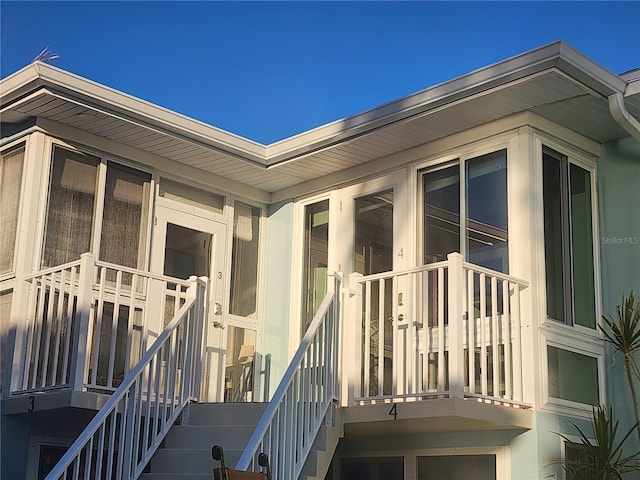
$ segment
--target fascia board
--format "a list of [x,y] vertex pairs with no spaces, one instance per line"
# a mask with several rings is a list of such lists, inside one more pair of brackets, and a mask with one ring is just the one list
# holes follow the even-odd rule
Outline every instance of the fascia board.
[[628,83],[622,78],[598,64],[572,47],[562,42],[557,64],[558,68],[578,81],[604,97],[608,96],[615,93],[624,93]]
[[563,42],[556,42],[480,69],[458,78],[440,84],[352,117],[345,118],[267,146],[267,158],[270,167],[328,148],[333,145],[361,136],[380,127],[419,116],[442,106],[509,83],[554,67],[572,77],[604,97],[614,92],[624,92],[626,84],[621,78],[605,69]]
[[35,64],[31,64],[23,68],[4,78],[0,79],[0,107],[3,107],[18,98],[39,85],[39,76]]
[[76,103],[84,105],[90,108],[94,107],[107,113],[114,113],[121,118],[130,118],[139,124],[146,124],[159,131],[163,131],[180,137],[197,139],[199,144],[203,144],[243,160],[261,165],[265,165],[265,146],[247,139],[145,101],[44,63],[37,62],[29,66],[34,69],[41,84],[63,98],[68,98]]

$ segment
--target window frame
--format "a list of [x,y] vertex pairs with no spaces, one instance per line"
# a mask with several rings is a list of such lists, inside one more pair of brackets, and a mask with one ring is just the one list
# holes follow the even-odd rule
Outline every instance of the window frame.
[[[154,169],[124,158],[117,157],[91,148],[66,142],[57,138],[47,137],[44,158],[47,163],[43,165],[43,176],[41,186],[44,192],[42,205],[38,216],[42,227],[39,231],[39,243],[37,247],[38,254],[36,260],[37,268],[43,268],[45,249],[50,200],[51,180],[54,164],[55,148],[65,149],[73,153],[90,155],[98,158],[96,185],[90,242],[90,251],[100,260],[100,246],[102,234],[106,180],[107,176],[108,164],[111,163],[149,175],[149,191],[143,201],[147,201],[147,208],[142,208],[142,216],[146,213],[145,231],[140,230],[140,235],[145,235],[144,248],[144,254],[139,260],[140,270],[148,271],[150,266],[152,227],[156,194],[157,174]],[[141,226],[144,219],[141,217]]]
[[[541,274],[539,278],[542,291],[540,307],[543,313],[542,324],[553,328],[566,329],[567,333],[573,331],[591,337],[603,338],[598,327],[601,323],[601,301],[599,235],[599,229],[597,183],[597,171],[595,158],[557,140],[536,133],[535,138],[534,160],[538,176],[539,202],[537,215],[540,227],[539,249]],[[571,250],[570,200],[568,196],[570,179],[568,175],[571,165],[576,165],[589,173],[590,177],[593,278],[595,325],[593,329],[576,323],[574,319],[573,280],[573,254]],[[563,293],[572,303],[564,306],[565,321],[550,317],[547,310],[547,277],[544,223],[544,195],[543,156],[545,147],[564,157],[567,167],[566,175],[561,170],[561,193],[566,199],[562,214],[563,276],[564,276]]]
[[13,250],[13,255],[11,268],[8,272],[0,273],[0,281],[9,280],[15,278],[16,274],[18,259],[18,246],[22,244],[21,232],[22,228],[23,220],[24,202],[27,167],[27,162],[29,154],[29,137],[22,137],[4,145],[0,149],[0,154],[4,155],[16,150],[23,149],[22,168],[18,198],[18,206],[16,226],[15,239]]
[[458,252],[462,254],[465,261],[469,261],[467,232],[468,226],[467,198],[468,182],[468,161],[500,151],[505,150],[506,167],[507,228],[508,256],[508,274],[512,275],[515,268],[514,260],[515,244],[518,240],[515,230],[517,223],[512,205],[512,177],[516,168],[513,167],[514,160],[513,156],[517,149],[517,134],[510,132],[453,150],[446,154],[441,154],[415,164],[412,169],[412,181],[416,190],[412,197],[416,199],[416,260],[418,265],[424,265],[425,244],[424,231],[424,178],[425,174],[454,166],[458,168],[459,181],[460,219],[459,226],[460,240]]
[[598,384],[598,404],[607,404],[605,369],[605,356],[604,345],[593,342],[587,343],[579,339],[573,339],[560,334],[549,332],[544,332],[540,344],[540,356],[542,365],[541,374],[542,409],[557,412],[588,419],[591,415],[592,405],[575,401],[554,397],[549,394],[549,370],[548,347],[552,347],[596,359],[597,364]]

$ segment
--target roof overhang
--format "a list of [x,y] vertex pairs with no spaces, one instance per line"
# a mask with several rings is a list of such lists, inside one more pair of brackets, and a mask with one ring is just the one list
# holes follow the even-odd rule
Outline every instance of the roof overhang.
[[600,143],[626,136],[627,132],[610,116],[607,98],[622,93],[629,114],[637,118],[640,114],[640,75],[632,72],[624,76],[615,75],[564,43],[556,42],[348,118],[336,121],[269,145],[257,143],[96,83],[46,64],[34,63],[0,81],[0,114],[3,122],[16,123],[35,117],[47,120],[48,125],[59,124],[70,130],[85,132],[270,193],[289,191],[294,186],[347,169],[357,168],[369,162],[476,127],[523,112],[531,112]]

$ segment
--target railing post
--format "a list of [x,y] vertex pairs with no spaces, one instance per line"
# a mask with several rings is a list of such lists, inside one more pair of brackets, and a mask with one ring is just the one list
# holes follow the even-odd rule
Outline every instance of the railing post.
[[208,281],[207,277],[200,277],[199,281],[196,277],[189,277],[191,284],[188,290],[189,297],[196,296],[195,306],[196,318],[193,324],[191,353],[193,356],[194,365],[193,376],[190,380],[189,390],[191,395],[195,400],[199,400],[201,395],[202,377],[203,345],[204,326],[206,323],[206,319],[208,299],[207,289]]
[[363,300],[362,289],[362,285],[359,281],[363,275],[359,273],[353,273],[349,275],[348,293],[349,300],[347,309],[348,313],[342,322],[343,336],[343,342],[341,378],[342,393],[341,398],[341,405],[346,407],[354,404],[354,400],[360,389],[361,359],[362,335],[361,331],[362,321],[362,306]]
[[463,334],[464,318],[465,312],[463,312],[464,282],[463,256],[459,253],[450,253],[448,256],[448,309],[449,351],[449,386],[450,396],[456,398],[464,398],[464,357]]
[[90,339],[89,332],[91,319],[93,282],[95,277],[96,261],[95,256],[91,253],[83,253],[81,259],[76,308],[76,312],[74,320],[75,326],[73,356],[71,367],[71,378],[73,389],[79,391],[84,389],[84,381],[87,376],[87,372],[90,354]]
[[[32,291],[34,288],[30,282],[23,280],[18,280],[12,301],[11,316],[11,323],[12,329],[7,345],[10,349],[13,344],[13,360],[11,369],[9,373],[10,377],[10,393],[24,388],[25,369],[29,368],[30,360],[25,356],[26,351],[31,319],[30,315],[31,309],[30,301],[35,301],[32,297]],[[15,341],[11,341],[13,335]]]

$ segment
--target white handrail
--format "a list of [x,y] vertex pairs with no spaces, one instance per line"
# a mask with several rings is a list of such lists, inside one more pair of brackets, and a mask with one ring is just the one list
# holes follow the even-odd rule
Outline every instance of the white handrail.
[[170,323],[97,414],[48,475],[45,480],[70,479],[137,479],[142,471],[186,404],[198,394],[200,378],[197,372],[201,358],[206,282],[192,276],[187,299]]
[[327,416],[332,402],[337,399],[341,389],[338,384],[338,366],[339,350],[338,327],[340,304],[340,294],[341,274],[335,273],[335,289],[327,293],[302,340],[300,345],[237,464],[236,469],[259,471],[258,454],[264,452],[269,456],[273,478],[280,480],[296,480],[300,474],[320,427]]

